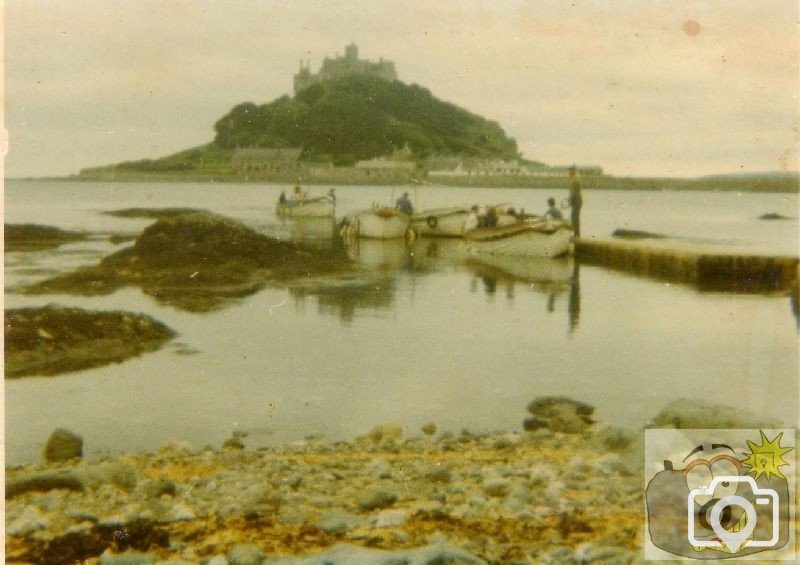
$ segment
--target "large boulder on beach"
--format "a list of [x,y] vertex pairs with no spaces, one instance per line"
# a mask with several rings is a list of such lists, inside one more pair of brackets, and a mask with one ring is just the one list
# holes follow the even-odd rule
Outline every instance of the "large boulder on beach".
[[540,397],[532,401],[528,406],[528,411],[534,416],[523,421],[524,430],[533,431],[540,429],[548,429],[554,432],[573,434],[580,434],[586,432],[594,423],[592,416],[595,408],[583,402],[560,396]]
[[735,429],[778,428],[783,426],[776,418],[756,414],[726,405],[716,404],[694,399],[679,399],[668,404],[651,420],[647,424],[646,428],[703,429]]
[[58,428],[53,431],[48,439],[44,449],[44,460],[49,463],[65,461],[77,458],[82,458],[83,454],[83,441],[82,437],[68,430],[62,428]]

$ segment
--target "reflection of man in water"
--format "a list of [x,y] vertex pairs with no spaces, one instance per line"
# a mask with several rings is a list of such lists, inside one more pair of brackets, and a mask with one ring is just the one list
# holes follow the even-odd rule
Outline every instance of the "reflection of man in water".
[[570,288],[568,308],[569,310],[569,323],[570,333],[574,333],[579,324],[580,318],[581,297],[580,294],[579,264],[576,260],[573,266],[573,270]]
[[575,166],[571,166],[569,169],[570,184],[569,197],[569,202],[571,209],[571,223],[573,227],[575,237],[580,237],[580,212],[582,204],[582,186],[580,177]]

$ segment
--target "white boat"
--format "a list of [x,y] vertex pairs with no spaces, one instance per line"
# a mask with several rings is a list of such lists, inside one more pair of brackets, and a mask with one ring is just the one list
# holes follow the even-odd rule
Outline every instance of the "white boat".
[[391,239],[400,238],[408,238],[411,231],[409,216],[389,207],[378,207],[360,212],[347,216],[343,222],[342,235],[344,239],[349,240],[356,238]]
[[454,237],[461,237],[463,233],[464,222],[469,214],[469,209],[458,207],[442,208],[426,210],[412,215],[412,225],[419,234],[425,236]]
[[480,228],[464,233],[464,247],[470,254],[489,254],[534,257],[559,257],[569,253],[573,234],[573,230],[568,222],[553,220],[538,219],[519,221],[513,224],[486,228]]
[[278,216],[287,217],[329,217],[334,215],[334,210],[335,206],[333,198],[328,195],[302,200],[287,200],[283,202],[278,202],[276,210]]

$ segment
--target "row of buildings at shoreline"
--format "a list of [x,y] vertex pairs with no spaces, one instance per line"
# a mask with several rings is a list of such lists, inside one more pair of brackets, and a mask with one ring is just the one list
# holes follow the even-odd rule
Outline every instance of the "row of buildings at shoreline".
[[[233,171],[239,175],[263,178],[272,176],[281,177],[290,174],[312,178],[348,176],[355,180],[371,180],[382,179],[398,181],[416,178],[445,182],[467,177],[537,177],[542,178],[567,177],[569,166],[552,166],[520,160],[484,159],[476,157],[440,156],[420,161],[413,160],[410,149],[406,146],[391,155],[358,161],[351,167],[334,167],[332,163],[326,163],[301,160],[301,148],[239,148],[234,151],[231,162]],[[577,166],[579,172],[586,176],[599,176],[603,174],[602,168],[595,166]]]

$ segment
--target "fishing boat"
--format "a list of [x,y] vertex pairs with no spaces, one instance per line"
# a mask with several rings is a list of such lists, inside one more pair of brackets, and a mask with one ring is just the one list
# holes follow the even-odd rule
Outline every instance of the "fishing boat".
[[456,207],[425,210],[413,215],[411,219],[412,225],[417,232],[423,236],[454,237],[461,237],[463,233],[464,223],[470,211],[466,208]]
[[376,207],[371,209],[349,215],[343,221],[343,226],[341,232],[343,238],[347,240],[357,238],[389,239],[413,237],[409,216],[397,210],[387,207]]
[[283,202],[278,202],[276,210],[278,216],[287,217],[329,217],[334,215],[335,201],[330,195],[300,200],[287,200]]
[[473,254],[489,254],[531,257],[559,257],[569,253],[573,234],[572,226],[568,222],[542,218],[538,219],[518,221],[509,225],[480,228],[464,233],[464,249]]

